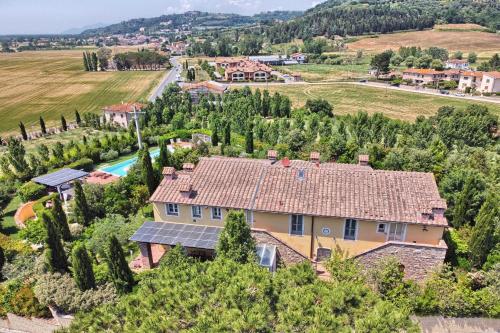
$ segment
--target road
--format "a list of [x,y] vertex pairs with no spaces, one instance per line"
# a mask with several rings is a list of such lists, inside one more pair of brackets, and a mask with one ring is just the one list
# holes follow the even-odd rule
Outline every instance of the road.
[[176,76],[181,74],[182,70],[180,65],[178,62],[178,57],[172,57],[170,60],[172,67],[164,76],[161,81],[155,89],[153,90],[148,99],[148,101],[153,102],[157,99],[156,98],[161,96],[165,88],[171,83],[177,82],[176,81]]

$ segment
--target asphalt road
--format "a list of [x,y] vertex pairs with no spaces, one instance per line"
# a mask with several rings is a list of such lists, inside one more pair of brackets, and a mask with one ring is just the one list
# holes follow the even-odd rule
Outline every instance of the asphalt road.
[[170,60],[172,67],[164,76],[161,81],[158,85],[153,91],[147,101],[154,102],[156,98],[161,96],[165,88],[171,83],[177,82],[176,81],[176,76],[181,74],[182,70],[181,66],[178,62],[178,57],[172,57]]

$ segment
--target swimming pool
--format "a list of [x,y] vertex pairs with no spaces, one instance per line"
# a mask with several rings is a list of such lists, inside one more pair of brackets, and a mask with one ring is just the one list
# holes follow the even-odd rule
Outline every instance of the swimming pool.
[[[136,157],[131,158],[121,162],[99,169],[101,171],[106,172],[113,175],[121,177],[126,176],[131,166],[136,163],[137,159],[137,155]],[[157,149],[149,151],[150,155],[153,160],[158,156],[159,156],[160,150],[158,149]]]

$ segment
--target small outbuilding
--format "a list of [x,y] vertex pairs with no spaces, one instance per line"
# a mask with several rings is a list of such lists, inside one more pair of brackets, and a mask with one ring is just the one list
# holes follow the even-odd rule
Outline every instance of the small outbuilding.
[[77,170],[68,168],[64,168],[54,172],[33,178],[32,181],[39,184],[46,186],[48,191],[57,192],[64,201],[68,200],[69,198],[73,196],[73,188],[71,183],[75,181],[80,181],[87,177],[89,173],[81,170]]

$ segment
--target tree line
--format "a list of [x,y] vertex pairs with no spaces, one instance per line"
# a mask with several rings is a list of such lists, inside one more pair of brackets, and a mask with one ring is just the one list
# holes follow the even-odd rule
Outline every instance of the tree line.
[[121,71],[126,70],[159,70],[170,64],[167,57],[155,51],[151,51],[146,49],[143,49],[136,52],[132,52],[120,53],[116,54],[113,58],[113,62],[115,63],[117,69]]

